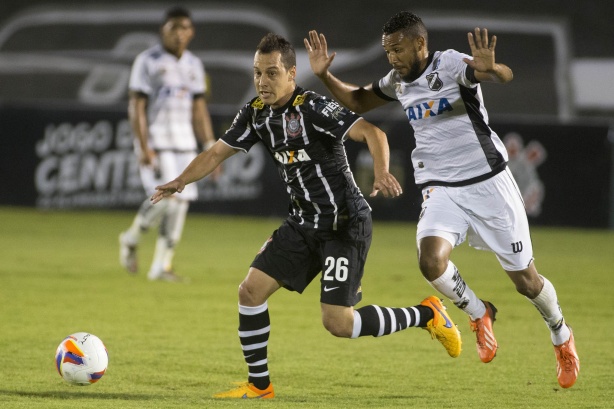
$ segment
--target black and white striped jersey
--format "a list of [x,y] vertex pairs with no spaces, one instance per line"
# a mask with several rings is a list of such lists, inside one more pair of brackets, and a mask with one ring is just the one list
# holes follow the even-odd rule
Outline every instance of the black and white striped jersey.
[[373,83],[373,89],[381,98],[400,102],[414,131],[416,147],[412,153],[412,159],[416,184],[421,185],[436,184],[453,186],[470,184],[488,178],[504,169],[508,158],[505,146],[495,132],[490,128],[487,111],[484,106],[481,89],[473,71],[462,59],[472,57],[451,49],[443,52],[438,51],[430,55],[428,64],[421,76],[411,83],[405,82],[395,70],[391,70],[386,76]]
[[243,106],[221,140],[231,147],[247,152],[255,143],[262,142],[273,159],[290,197],[289,217],[305,227],[323,230],[338,230],[359,213],[370,212],[370,208],[359,189],[350,170],[344,146],[348,131],[361,117],[330,99],[297,86],[287,105],[273,110],[258,97]]

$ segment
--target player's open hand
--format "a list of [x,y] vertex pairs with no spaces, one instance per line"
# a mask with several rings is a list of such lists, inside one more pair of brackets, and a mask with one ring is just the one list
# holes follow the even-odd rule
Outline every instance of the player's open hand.
[[180,179],[176,179],[161,186],[156,186],[156,192],[152,195],[150,199],[153,204],[156,204],[164,198],[168,197],[176,193],[181,193],[185,187],[185,183]]
[[370,197],[375,197],[380,191],[385,198],[392,197],[392,198],[400,196],[403,192],[401,186],[397,180],[393,175],[388,172],[382,172],[381,175],[376,175],[375,180],[373,186],[373,190],[370,195]]
[[465,58],[464,61],[472,68],[476,71],[485,73],[493,71],[495,68],[495,50],[497,38],[496,36],[492,36],[489,42],[488,31],[486,28],[480,30],[480,28],[475,28],[475,35],[470,32],[468,34],[468,40],[473,60]]
[[326,39],[323,33],[318,34],[314,29],[309,32],[309,39],[305,38],[304,41],[305,47],[308,53],[311,68],[314,74],[319,77],[322,77],[326,75],[331,64],[336,54],[337,53],[332,53],[329,57],[328,52]]

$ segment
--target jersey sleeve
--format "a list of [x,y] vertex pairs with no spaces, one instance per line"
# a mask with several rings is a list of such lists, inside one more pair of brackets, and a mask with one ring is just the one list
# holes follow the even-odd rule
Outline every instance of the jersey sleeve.
[[129,87],[130,91],[140,92],[149,95],[152,93],[151,79],[147,67],[146,60],[146,56],[143,52],[136,57],[131,70],[129,82]]
[[470,88],[474,87],[479,81],[475,78],[474,71],[462,59],[467,58],[472,59],[472,56],[453,50],[448,50],[441,54],[442,65],[455,80],[460,85]]
[[339,139],[344,140],[348,131],[361,117],[352,111],[342,106],[334,100],[320,95],[315,95],[309,102],[309,117],[315,130],[332,136]]
[[373,81],[372,87],[376,95],[383,99],[387,101],[397,101],[398,99],[396,94],[394,84],[399,81],[397,79],[396,82],[393,78],[395,72],[392,69],[386,76],[382,78],[378,81]]
[[191,91],[194,96],[203,95],[207,92],[207,88],[205,77],[206,74],[204,66],[201,60],[197,57],[193,56],[194,73],[194,77],[191,83]]
[[233,148],[248,152],[254,144],[260,141],[260,139],[253,129],[251,123],[250,104],[248,103],[236,115],[230,127],[220,139],[229,146]]

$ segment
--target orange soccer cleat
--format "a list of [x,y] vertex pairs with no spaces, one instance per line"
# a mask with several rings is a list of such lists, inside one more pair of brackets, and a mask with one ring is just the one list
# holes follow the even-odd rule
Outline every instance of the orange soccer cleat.
[[476,332],[477,344],[477,351],[482,362],[487,363],[491,362],[496,355],[498,345],[493,332],[493,325],[497,311],[497,309],[489,301],[482,301],[486,307],[486,311],[483,317],[475,320],[470,320],[470,325],[473,332]]
[[570,336],[569,340],[562,344],[554,346],[557,363],[557,376],[560,386],[564,388],[570,388],[575,384],[580,368],[580,362],[576,350],[574,337],[570,327],[569,326]]

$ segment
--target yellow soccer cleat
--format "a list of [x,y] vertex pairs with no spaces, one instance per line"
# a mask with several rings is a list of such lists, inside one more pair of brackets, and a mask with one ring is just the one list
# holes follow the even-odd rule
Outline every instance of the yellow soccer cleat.
[[457,327],[453,322],[445,310],[446,309],[439,298],[435,296],[429,296],[419,304],[432,309],[435,317],[429,321],[424,329],[428,331],[433,339],[437,339],[444,347],[451,357],[458,357],[461,352],[461,346],[462,342],[460,333]]
[[576,350],[574,337],[570,327],[570,339],[563,344],[554,346],[557,363],[557,376],[560,386],[564,388],[570,388],[575,384],[580,368],[580,362]]
[[487,363],[491,362],[496,355],[498,345],[493,332],[493,325],[497,311],[497,309],[489,301],[483,301],[486,308],[486,311],[483,317],[475,320],[470,320],[470,326],[472,331],[476,333],[476,345],[479,356],[482,362]]
[[229,391],[218,393],[213,395],[214,398],[223,398],[246,399],[272,399],[275,395],[272,383],[271,382],[266,389],[262,390],[256,388],[252,383],[246,382],[241,383],[235,388]]

